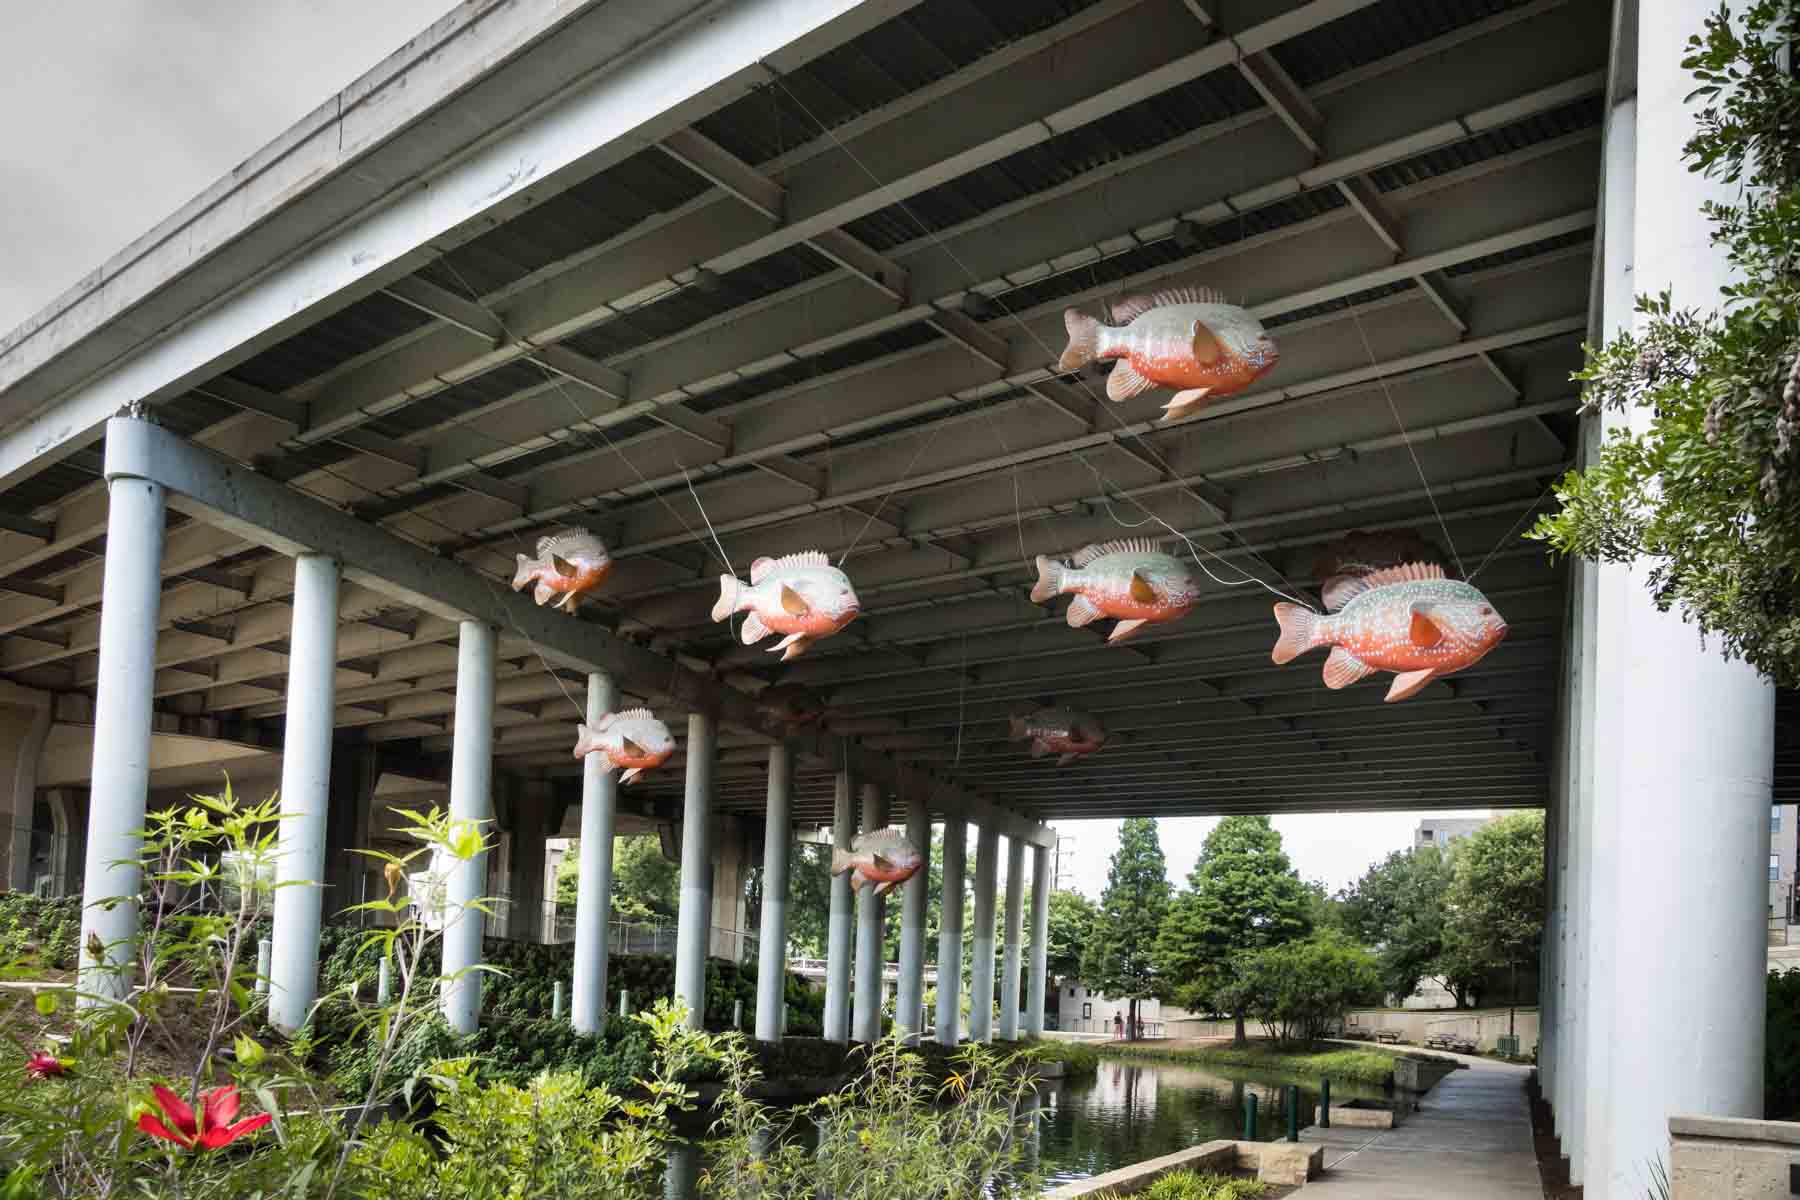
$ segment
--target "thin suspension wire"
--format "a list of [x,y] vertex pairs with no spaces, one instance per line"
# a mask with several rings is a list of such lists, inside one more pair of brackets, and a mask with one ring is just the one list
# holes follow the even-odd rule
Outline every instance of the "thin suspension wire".
[[1551,479],[1539,493],[1533,498],[1520,515],[1481,561],[1473,573],[1467,576],[1466,582],[1473,583],[1474,579],[1480,575],[1526,519],[1536,510],[1543,500],[1554,488],[1560,477],[1552,474]]
[[1351,306],[1350,311],[1361,341],[1404,442],[1450,552],[1456,561],[1458,572],[1467,579],[1467,572],[1438,504],[1433,490],[1425,474],[1410,435],[1399,413],[1388,383],[1386,372],[1377,361],[1355,306]]
[[855,537],[839,557],[837,564],[841,567],[901,484],[909,478],[924,452],[936,439],[943,427],[944,422],[935,422],[928,436],[922,438],[905,470],[883,494],[874,510],[870,513]]
[[[929,240],[949,258],[973,283],[980,283],[979,277],[954,251],[943,238],[914,212],[910,205],[857,156],[787,85],[782,75],[764,63],[776,83],[814,124],[902,211],[916,224]],[[1137,441],[1166,473],[1176,474],[1140,433],[1132,429],[1098,397],[1078,373],[1076,383],[1099,408],[1109,412],[1123,431]],[[1054,361],[1056,352],[1001,299],[999,303],[1003,313],[1023,330]],[[1245,582],[1254,582],[1275,594],[1290,599],[1256,576],[1230,563],[1233,570],[1243,573]],[[1179,486],[1203,507],[1212,507],[1183,481]],[[1227,561],[1208,547],[1197,547],[1223,563]],[[1196,545],[1178,533],[1198,560]],[[1283,573],[1271,566],[1279,578],[1290,587],[1294,586]],[[1239,536],[1226,520],[1225,527],[1234,536]],[[1133,498],[1133,502],[1148,513],[1149,509]],[[1158,521],[1170,528],[1161,518],[1157,516]],[[1208,571],[1209,577],[1217,579]]]

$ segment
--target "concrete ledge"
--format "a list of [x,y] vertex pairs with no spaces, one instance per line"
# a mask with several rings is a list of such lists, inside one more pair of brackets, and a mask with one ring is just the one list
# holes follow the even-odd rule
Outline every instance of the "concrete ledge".
[[1175,1170],[1209,1171],[1256,1170],[1258,1180],[1283,1186],[1300,1186],[1323,1172],[1324,1146],[1297,1143],[1215,1140],[1181,1151],[1110,1171],[1098,1176],[1065,1185],[1045,1194],[1045,1200],[1068,1200],[1105,1195],[1129,1196],[1145,1190],[1157,1179]]
[[1670,1180],[1672,1200],[1747,1200],[1789,1195],[1790,1168],[1800,1164],[1800,1123],[1688,1115],[1668,1118],[1671,1138]]
[[[1366,1105],[1354,1101],[1343,1105],[1333,1105],[1330,1110],[1331,1126],[1336,1127],[1392,1129],[1401,1119],[1392,1106],[1373,1104]],[[1323,1110],[1315,1106],[1315,1124],[1323,1125]]]

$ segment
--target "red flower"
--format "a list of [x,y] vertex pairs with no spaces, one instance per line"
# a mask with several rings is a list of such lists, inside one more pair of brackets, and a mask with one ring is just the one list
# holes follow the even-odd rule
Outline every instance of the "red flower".
[[45,1051],[32,1052],[26,1064],[26,1072],[28,1079],[35,1080],[45,1079],[51,1076],[61,1076],[67,1073],[67,1067],[55,1056]]
[[273,1116],[264,1113],[233,1123],[239,1112],[240,1103],[235,1085],[212,1089],[202,1094],[201,1122],[198,1128],[191,1107],[168,1088],[158,1085],[152,1088],[156,1103],[173,1128],[148,1111],[139,1115],[138,1128],[143,1132],[191,1148],[209,1149],[221,1147],[270,1123]]

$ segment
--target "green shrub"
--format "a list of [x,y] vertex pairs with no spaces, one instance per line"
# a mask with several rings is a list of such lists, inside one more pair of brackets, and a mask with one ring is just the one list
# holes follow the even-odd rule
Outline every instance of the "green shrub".
[[1228,1046],[1168,1048],[1142,1043],[1106,1043],[1098,1050],[1103,1058],[1132,1058],[1183,1064],[1232,1066],[1300,1076],[1310,1079],[1322,1077],[1385,1086],[1391,1084],[1395,1053],[1372,1049],[1338,1050],[1311,1053],[1283,1051],[1261,1043],[1238,1048]]
[[78,964],[77,949],[81,924],[81,900],[77,897],[54,899],[39,898],[28,893],[11,892],[0,894],[0,965],[15,962],[41,970],[73,970]]
[[1162,1175],[1138,1195],[1147,1200],[1257,1200],[1266,1193],[1266,1185],[1260,1181],[1186,1170],[1178,1170]]
[[1090,1076],[1097,1072],[1101,1056],[1097,1046],[1079,1042],[1046,1039],[1039,1044],[1039,1056],[1044,1061],[1062,1063],[1066,1077]]
[[1764,1090],[1765,1118],[1773,1120],[1793,1120],[1800,1115],[1800,970],[1770,971],[1767,978],[1767,999]]

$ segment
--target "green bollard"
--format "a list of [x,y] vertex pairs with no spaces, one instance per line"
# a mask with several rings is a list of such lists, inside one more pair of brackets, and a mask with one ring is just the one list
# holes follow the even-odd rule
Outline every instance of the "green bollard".
[[1319,1105],[1320,1109],[1319,1124],[1321,1128],[1330,1128],[1330,1082],[1328,1077],[1321,1079],[1321,1088]]
[[629,1002],[629,992],[625,989],[621,989],[619,996],[619,1017],[624,1018],[629,1017],[630,1013]]
[[1286,1089],[1287,1141],[1292,1142],[1299,1142],[1299,1100],[1300,1090],[1297,1085],[1287,1085]]
[[1257,1114],[1258,1100],[1255,1092],[1247,1092],[1245,1096],[1244,1119],[1244,1141],[1257,1141]]

